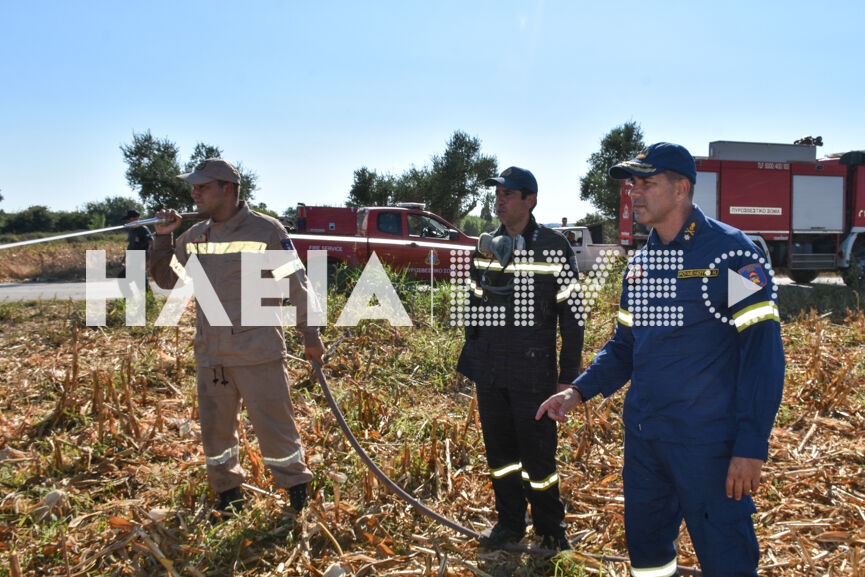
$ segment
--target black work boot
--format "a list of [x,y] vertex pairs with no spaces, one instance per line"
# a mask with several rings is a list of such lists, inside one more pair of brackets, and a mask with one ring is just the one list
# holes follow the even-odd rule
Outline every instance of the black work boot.
[[303,483],[289,488],[288,490],[290,505],[297,513],[300,513],[307,503],[307,484]]
[[239,486],[219,493],[219,498],[218,502],[214,508],[211,520],[215,521],[232,517],[243,509],[246,500]]
[[478,538],[478,542],[484,547],[490,549],[502,549],[506,544],[519,542],[525,536],[525,529],[519,530],[505,525],[499,521],[492,529],[488,535],[482,535]]
[[561,533],[553,535],[541,535],[542,539],[542,548],[557,552],[571,550],[572,548],[569,541],[564,533]]

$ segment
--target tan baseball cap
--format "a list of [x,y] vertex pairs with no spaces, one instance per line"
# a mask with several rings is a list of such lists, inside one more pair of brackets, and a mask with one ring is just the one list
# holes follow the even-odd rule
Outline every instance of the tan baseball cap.
[[204,184],[215,180],[240,184],[240,175],[236,168],[228,161],[218,158],[209,158],[200,163],[193,172],[181,174],[176,177],[178,180],[187,182],[193,185]]

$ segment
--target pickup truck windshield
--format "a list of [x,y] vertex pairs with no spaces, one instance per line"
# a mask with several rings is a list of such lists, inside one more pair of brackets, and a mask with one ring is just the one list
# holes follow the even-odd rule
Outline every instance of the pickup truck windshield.
[[427,216],[418,214],[407,214],[407,223],[409,236],[413,237],[447,239],[449,235],[448,228],[443,224]]

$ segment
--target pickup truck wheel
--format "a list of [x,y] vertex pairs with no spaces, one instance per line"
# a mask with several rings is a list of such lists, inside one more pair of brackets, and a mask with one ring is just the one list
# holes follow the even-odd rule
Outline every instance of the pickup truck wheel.
[[808,270],[790,270],[789,273],[790,278],[795,282],[799,284],[807,284],[814,280],[818,275],[818,271]]
[[340,261],[333,259],[328,259],[326,273],[327,271],[327,278],[328,286],[335,286],[339,279],[338,278],[340,270]]

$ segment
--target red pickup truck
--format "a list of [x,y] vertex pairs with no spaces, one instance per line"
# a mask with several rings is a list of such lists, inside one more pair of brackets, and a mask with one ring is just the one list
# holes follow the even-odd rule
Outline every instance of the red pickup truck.
[[474,250],[478,239],[466,235],[444,219],[423,209],[421,203],[405,203],[392,207],[373,207],[353,208],[298,205],[297,218],[294,224],[295,232],[290,232],[290,237],[302,261],[306,263],[308,250],[326,250],[328,257],[328,268],[344,263],[352,267],[364,267],[373,251],[382,263],[392,268],[420,278],[429,278],[431,267],[435,279],[450,279],[451,265],[450,252],[454,250]]

